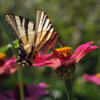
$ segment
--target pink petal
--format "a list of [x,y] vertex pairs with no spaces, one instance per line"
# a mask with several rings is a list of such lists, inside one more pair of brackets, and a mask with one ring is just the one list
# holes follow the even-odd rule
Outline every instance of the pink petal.
[[34,91],[35,89],[39,90],[37,89],[39,86],[39,89],[44,89],[50,86],[51,85],[49,85],[45,83],[39,83],[38,86],[33,85],[29,85],[27,86],[29,91],[33,91],[32,90]]
[[0,93],[0,99],[3,100],[7,100],[7,97],[2,93]]
[[36,58],[32,61],[35,63],[39,63],[43,62],[48,58],[52,56],[52,54],[46,54],[48,55],[36,56]]
[[43,55],[39,57],[36,57],[36,59],[32,61],[36,64],[33,64],[33,66],[37,66],[38,67],[42,66],[46,66],[50,67],[55,68],[59,67],[61,65],[60,60],[51,54],[47,54],[49,55]]
[[35,66],[39,67],[42,66],[47,66],[47,65],[52,63],[53,62],[49,61],[44,60],[43,62],[39,62],[32,65]]
[[50,92],[47,90],[42,90],[44,89],[50,86],[51,85],[49,85],[45,83],[41,83],[39,84],[38,85],[38,86],[33,85],[29,85],[28,88],[28,89],[30,93],[30,98],[34,98],[35,100],[39,98],[39,97],[43,95],[46,95]]
[[0,100],[18,100],[14,98],[9,98],[9,97],[2,93],[0,93]]
[[40,57],[36,57],[35,61],[34,59],[35,64],[32,65],[37,66],[39,66],[37,67],[42,66],[46,66],[56,69],[58,67],[62,67],[60,66],[64,65],[68,66],[72,64],[76,64],[85,54],[93,50],[99,48],[96,46],[92,46],[90,45],[94,42],[92,40],[91,42],[87,42],[86,44],[81,45],[76,49],[74,54],[70,57],[64,60],[61,58],[56,50],[52,50],[53,54],[47,55],[43,55]]
[[51,63],[46,64],[46,66],[56,69],[56,68],[61,66],[61,60],[53,55],[47,59],[47,61],[51,61]]
[[73,64],[76,64],[76,61],[74,57],[70,57],[70,60],[69,58],[65,60],[67,61],[62,61],[61,64],[67,66],[69,66]]
[[[13,63],[16,61],[16,59],[15,56],[12,56],[12,58],[5,61],[5,64],[3,66],[0,66],[0,74],[8,74],[9,72],[10,74],[14,73],[17,70],[17,67],[12,70],[10,70],[12,68],[17,65],[12,66]],[[4,72],[3,71],[4,71]],[[3,73],[2,73],[3,72]]]
[[94,42],[92,40],[91,42],[87,42],[86,44],[81,45],[76,49],[74,54],[72,55],[75,56],[76,62],[76,63],[87,53],[93,50],[99,48],[96,46],[92,46],[90,45]]
[[94,84],[100,85],[100,79],[95,76],[97,75],[92,75],[84,74],[83,76],[83,80],[86,81],[96,83]]
[[87,44],[83,44],[76,48],[75,52],[73,53],[76,53],[88,46],[92,46],[90,45],[94,42],[92,41],[90,42],[85,43]]
[[53,49],[52,51],[54,56],[62,60],[62,59],[59,55],[57,51]]
[[52,56],[52,54],[47,54],[49,55],[43,55],[39,57],[40,56],[36,56],[36,58],[32,61],[36,64],[33,64],[33,66],[38,66],[36,67],[44,66],[46,62],[47,63],[52,63],[48,61],[45,60],[48,58]]
[[7,90],[2,93],[7,94],[5,95],[9,96],[9,98],[14,98],[14,92],[10,90]]

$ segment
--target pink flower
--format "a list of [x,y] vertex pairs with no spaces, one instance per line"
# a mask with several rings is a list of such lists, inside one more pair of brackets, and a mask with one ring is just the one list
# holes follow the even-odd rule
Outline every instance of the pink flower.
[[[50,86],[51,85],[49,85],[45,83],[41,83],[36,86],[34,85],[29,85],[27,86],[24,82],[23,86],[24,84],[24,92],[25,100],[39,100],[37,99],[41,97],[41,96],[49,94],[49,91],[47,90],[42,90],[44,89]],[[7,90],[1,93],[0,94],[0,99],[3,100],[20,100],[20,95],[19,90],[20,92],[19,88],[19,84],[17,82],[15,91]]]
[[[61,74],[61,70],[60,72],[61,69],[64,73],[63,69],[64,70],[67,72],[65,76],[65,72],[64,75],[65,77],[68,73],[69,75],[69,71],[72,70],[71,72],[73,71],[74,73],[75,69],[75,64],[78,63],[79,60],[87,53],[93,50],[99,48],[96,46],[92,46],[90,45],[94,42],[92,40],[91,42],[87,42],[86,44],[81,45],[78,47],[76,49],[73,55],[72,54],[69,50],[72,48],[70,47],[65,47],[53,50],[52,49],[53,54],[45,55],[39,56],[41,57],[37,56],[36,59],[32,62],[36,63],[32,65],[34,66],[38,66],[36,67],[43,66],[47,66],[55,69],[57,73],[58,75],[58,73]],[[71,75],[73,75],[72,72]],[[69,67],[70,66],[72,67]]]
[[84,74],[83,76],[83,80],[88,82],[92,82],[98,85],[100,85],[100,73],[99,73],[95,75]]
[[[76,49],[73,55],[69,54],[72,55],[64,59],[61,57],[57,51],[58,50],[52,50],[53,54],[43,55],[39,57],[38,55],[35,60],[32,61],[36,64],[33,64],[33,66],[37,66],[37,67],[41,66],[45,66],[43,65],[54,68],[55,69],[62,66],[62,64],[66,65],[70,63],[71,64],[72,63],[76,64],[85,54],[93,50],[99,48],[96,46],[92,46],[90,45],[94,42],[92,40],[91,42],[87,42],[86,44],[81,45],[78,47]],[[70,50],[72,48],[68,47],[64,47],[66,48],[61,48],[59,49],[64,49],[66,51],[68,52],[66,53],[70,52],[66,50]],[[62,53],[64,52],[62,51],[61,51]]]
[[[16,61],[15,55],[14,57],[13,55],[10,59],[6,59],[5,61],[4,57],[0,57],[0,77],[4,77],[3,78],[7,76],[8,78],[9,75],[14,73],[17,69],[17,67],[12,70],[9,69],[13,68],[15,66],[17,66],[12,64]],[[1,56],[2,56],[1,52],[0,55]],[[13,66],[12,66],[12,65],[13,65]]]

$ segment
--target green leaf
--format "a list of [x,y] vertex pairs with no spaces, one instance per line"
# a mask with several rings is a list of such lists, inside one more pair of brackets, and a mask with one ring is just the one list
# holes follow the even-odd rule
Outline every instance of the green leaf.
[[0,52],[4,52],[8,50],[8,47],[6,46],[4,46],[0,48]]
[[18,48],[19,47],[18,40],[15,40],[14,42],[13,40],[14,48]]

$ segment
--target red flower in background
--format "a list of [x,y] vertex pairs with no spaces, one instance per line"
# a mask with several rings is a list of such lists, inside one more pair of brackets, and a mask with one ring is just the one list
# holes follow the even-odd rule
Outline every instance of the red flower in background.
[[78,47],[76,49],[73,55],[72,54],[69,50],[72,48],[70,47],[65,47],[53,50],[52,49],[53,54],[45,55],[39,56],[41,57],[37,56],[36,59],[32,62],[36,63],[32,65],[34,66],[38,66],[36,67],[43,66],[47,66],[55,69],[58,75],[59,75],[64,78],[68,78],[72,76],[73,76],[75,69],[75,64],[78,63],[79,60],[87,53],[93,50],[99,48],[96,46],[92,46],[90,45],[94,42],[92,40],[91,42],[87,42],[86,44],[81,45]]
[[[24,89],[24,92],[25,100],[39,100],[37,99],[41,97],[41,96],[49,94],[49,91],[47,90],[43,90],[46,88],[50,86],[51,85],[49,85],[45,83],[41,83],[36,86],[34,85],[30,85],[26,86],[28,85],[24,83],[23,85]],[[0,100],[20,100],[20,92],[19,85],[17,82],[16,86],[16,90],[15,91],[7,90],[1,93],[0,94]]]
[[[13,74],[17,70],[17,67],[12,70],[10,69],[16,66],[16,65],[13,65],[13,64],[16,60],[15,56],[12,56],[10,59],[4,59],[5,56],[6,56],[4,53],[0,53],[0,79],[2,77],[2,78],[5,78],[8,77],[10,74]],[[12,65],[13,65],[13,66]]]

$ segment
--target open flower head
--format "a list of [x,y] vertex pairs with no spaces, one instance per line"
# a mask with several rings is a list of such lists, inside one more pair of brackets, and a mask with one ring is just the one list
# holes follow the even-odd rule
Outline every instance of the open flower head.
[[83,80],[87,82],[91,82],[96,84],[99,85],[100,85],[100,73],[94,75],[84,74],[83,76]]
[[[39,83],[37,86],[33,85],[28,85],[25,83],[23,83],[23,88],[24,92],[25,100],[38,100],[41,96],[49,94],[49,91],[47,90],[43,90],[46,88],[50,86],[51,85],[49,85],[45,83]],[[16,83],[16,86],[15,91],[8,90],[4,91],[1,93],[0,94],[0,100],[20,100],[20,92],[19,83]]]
[[[62,47],[63,48],[56,49],[52,51],[56,54],[55,56],[62,60],[62,61],[65,61],[65,64],[64,63],[61,63],[61,67],[60,66],[58,67],[55,70],[57,74],[58,74],[59,76],[62,77],[64,80],[65,78],[69,78],[73,76],[75,71],[75,64],[74,63],[72,63],[72,60],[74,61],[74,59],[69,60],[66,65],[66,61],[65,60],[69,58],[72,56],[72,52],[70,52],[70,49],[72,49],[71,47]],[[67,65],[68,67],[66,67]],[[70,66],[70,67],[69,67]]]
[[15,56],[13,56],[9,59],[5,59],[3,58],[7,55],[3,53],[0,53],[0,79],[4,79],[8,77],[9,75],[14,73],[17,69],[17,67],[12,70],[10,69],[12,68],[16,66],[17,65],[12,66],[12,65],[16,60]]
[[83,44],[76,48],[75,52],[74,53],[73,55],[70,51],[70,49],[73,49],[70,47],[65,47],[57,49],[52,50],[53,53],[48,55],[43,55],[39,57],[38,55],[34,61],[32,62],[36,63],[32,65],[34,66],[38,66],[36,67],[43,66],[47,66],[52,68],[55,69],[55,70],[59,76],[60,75],[63,79],[71,78],[74,74],[75,70],[75,64],[78,63],[79,60],[87,53],[93,50],[99,48],[96,46],[92,46],[90,45],[94,42],[93,41],[89,42],[85,43],[87,44]]

